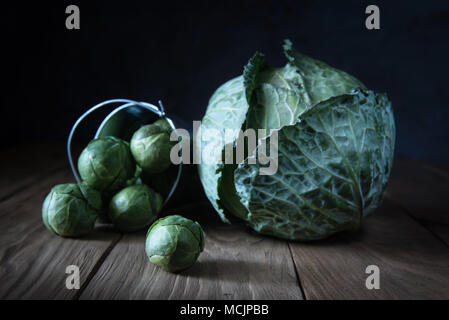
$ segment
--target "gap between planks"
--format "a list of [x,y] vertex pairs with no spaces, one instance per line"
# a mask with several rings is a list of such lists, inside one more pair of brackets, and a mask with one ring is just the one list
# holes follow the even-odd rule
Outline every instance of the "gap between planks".
[[10,198],[0,203],[0,284],[0,296],[4,299],[70,299],[75,294],[74,290],[68,290],[65,286],[66,273],[64,268],[73,264],[79,266],[82,286],[94,266],[117,236],[117,234],[103,229],[95,230],[92,234],[80,239],[71,239],[58,237],[46,229],[42,223],[40,211],[43,200],[53,185],[67,182],[71,180],[71,173],[67,170],[62,170],[48,175],[43,181],[38,181]]
[[79,299],[303,299],[287,242],[253,233],[240,223],[230,225],[221,223],[208,202],[203,202],[168,210],[162,214],[180,213],[201,223],[206,233],[206,244],[205,249],[194,266],[178,274],[167,273],[149,262],[145,254],[145,232],[125,234],[108,256]]
[[123,234],[121,232],[119,237],[112,241],[108,248],[105,250],[92,269],[89,273],[86,279],[80,288],[73,297],[72,300],[79,300],[80,297],[92,279],[98,271],[110,253],[121,239],[123,238]]
[[[374,256],[385,257],[385,251],[385,243],[377,243],[375,238],[374,240],[372,236],[369,236],[368,245],[361,252],[359,248],[365,245],[358,240],[367,236],[365,230],[363,230],[361,235],[356,233],[351,235],[347,234],[339,235],[329,241],[324,241],[316,246],[320,249],[310,251],[307,244],[295,243],[287,243],[288,252],[291,259],[290,263],[287,262],[288,265],[292,265],[294,273],[289,275],[288,280],[297,282],[299,293],[290,287],[289,288],[291,296],[289,297],[295,297],[302,296],[302,298],[310,297],[311,299],[322,298],[331,298],[335,299],[344,298],[356,298],[358,297],[351,296],[345,288],[353,286],[351,283],[345,285],[344,280],[340,287],[335,288],[335,284],[342,280],[336,280],[328,277],[328,273],[336,271],[341,272],[340,279],[345,280],[351,279],[349,271],[355,272],[354,265],[346,265],[347,269],[340,270],[333,268],[329,260],[328,254],[336,250],[338,254],[333,256],[338,259],[343,263],[347,262],[345,258],[348,251],[353,250],[360,256],[356,262],[360,265],[361,261],[374,254]],[[419,228],[415,227],[423,220],[415,217],[415,214],[409,213],[414,217],[412,218],[401,209],[402,213],[398,213],[400,218],[402,214],[408,218],[402,218],[396,220],[406,224],[410,229],[414,229],[417,234],[416,237],[422,240],[426,245],[420,248],[416,242],[414,244],[419,252],[418,253],[417,257],[421,264],[417,266],[405,263],[406,261],[393,257],[392,261],[387,261],[387,268],[398,273],[398,277],[406,280],[418,283],[423,280],[423,275],[422,271],[426,268],[423,265],[427,260],[432,259],[432,255],[426,254],[426,250],[432,251],[432,248],[436,245],[437,249],[433,251],[444,257],[442,261],[447,263],[447,251],[442,250],[440,245],[438,246],[426,236],[422,233],[424,229],[429,233],[431,233],[432,237],[435,241],[436,234],[441,234],[441,231],[446,231],[444,225],[439,225],[433,224],[433,227],[426,227],[427,223],[419,224]],[[83,290],[77,295],[71,297],[74,298],[84,298],[81,296],[86,296],[85,291],[91,287],[91,281],[98,281],[99,276],[104,277],[101,273],[104,269],[105,263],[109,261],[111,255],[119,245],[123,244],[123,236],[119,236],[113,239],[100,255],[96,254],[97,260],[93,257],[92,257],[95,261],[82,285]],[[383,294],[371,294],[362,291],[361,298],[392,298],[404,298],[427,297],[432,296],[431,290],[431,286],[421,283],[421,291],[414,294],[414,295],[410,292],[411,288],[409,286],[399,283],[393,281],[395,286],[387,287]],[[434,285],[436,290],[433,294],[436,298],[443,296],[441,287],[449,292],[449,287],[447,284],[447,278],[441,277],[441,271],[448,272],[447,267],[445,268],[441,265],[441,261],[435,261],[437,265],[435,269],[430,269],[429,278]],[[24,198],[21,200],[29,200],[29,195],[30,191],[37,192],[41,195],[43,194],[40,190],[36,191],[39,187],[46,188],[45,193],[49,191],[50,186],[44,182],[42,184],[39,179],[34,179],[32,183],[27,187],[21,190],[15,195]],[[188,274],[188,278],[193,275],[193,281],[190,281],[184,277],[180,277],[176,276],[175,284],[179,287],[183,283],[192,285],[198,288],[198,284],[200,275],[199,270],[194,268]],[[42,281],[36,280],[36,276],[33,277],[36,283],[35,287],[28,288],[28,297],[44,297],[37,289],[39,285],[45,285]],[[56,241],[63,245],[67,242],[71,242],[71,240],[56,238],[58,237],[46,233],[49,232],[45,229],[43,236],[51,243]],[[253,297],[252,286],[256,286],[255,284],[249,283],[243,291],[249,298]],[[222,273],[227,270],[217,270],[210,264],[208,272],[212,275],[223,275]],[[315,272],[318,270],[307,270],[307,263],[303,260],[307,260],[308,258],[310,262],[316,262],[314,269],[322,270],[324,272]],[[374,222],[374,229],[377,229],[383,223],[380,218],[373,218],[380,213],[375,213],[371,219],[375,219],[378,222]],[[60,174],[58,168],[55,168],[53,172],[48,174],[53,177],[50,180],[54,179],[60,182],[66,182],[53,178]],[[7,197],[9,198],[1,201],[0,206],[11,203],[11,197]],[[441,174],[440,169],[436,170],[432,170],[432,172],[438,174],[442,178],[448,178],[445,174]],[[34,204],[38,203],[35,198],[39,198],[40,196],[31,194],[31,199]],[[138,297],[144,293],[136,291],[129,293]],[[161,275],[162,270],[153,270],[154,275]],[[239,231],[254,237],[254,235],[246,230],[241,230]],[[173,291],[169,297],[174,298],[180,298]],[[339,249],[342,243],[344,243],[346,248],[343,252]],[[13,296],[18,292],[12,288],[9,293]],[[56,294],[55,297],[70,297],[70,295]],[[32,210],[35,210],[31,206],[27,206],[25,212]],[[398,265],[405,269],[403,272],[398,272]],[[25,281],[30,278],[25,276],[24,278],[20,277],[20,280]],[[413,238],[409,235],[407,240],[413,242]],[[259,293],[264,293],[265,288],[259,289]],[[145,260],[146,264],[145,269],[148,269],[149,262]],[[264,238],[264,239],[253,242],[264,241],[271,238]],[[16,276],[15,283],[19,283],[19,278]],[[54,277],[48,278],[47,276],[47,280],[54,281]],[[236,279],[245,279],[239,275],[238,275]],[[330,246],[326,249],[322,250],[323,246]],[[368,229],[373,229],[373,226],[370,227],[368,221]],[[224,297],[233,298],[232,294]],[[214,250],[220,250],[220,247],[215,247]],[[368,230],[368,235],[372,234],[372,231]],[[33,267],[31,262],[27,268]],[[383,214],[384,218],[388,218],[384,212]],[[162,275],[162,278],[166,278],[168,275]],[[447,242],[445,242],[445,249],[447,249]],[[344,289],[340,293],[338,288]],[[431,230],[440,230],[436,233]],[[231,232],[229,228],[226,232],[227,233]],[[395,228],[394,224],[389,227]],[[365,257],[364,259],[360,260],[360,257]],[[440,202],[445,199],[438,199]],[[407,222],[407,219],[414,223]],[[46,248],[39,249],[46,251]],[[325,265],[324,270],[322,264],[324,263]],[[191,209],[195,211],[195,206]],[[24,215],[24,210],[20,212]],[[218,281],[223,280],[218,277]],[[44,290],[48,295],[48,290]],[[395,294],[396,289],[399,294]],[[40,217],[38,222],[41,224]],[[437,228],[441,226],[442,230]],[[67,250],[71,250],[68,246]],[[401,202],[401,207],[404,207]],[[442,239],[439,239],[438,244]],[[437,285],[439,281],[440,286]],[[387,209],[391,211],[393,209]],[[391,280],[395,280],[393,277]],[[322,253],[319,252],[321,249]],[[1,215],[3,218],[3,213]],[[374,243],[374,248],[372,247]]]
[[[304,243],[291,243],[294,259],[300,276],[307,299],[449,299],[449,250],[427,230],[413,220],[396,205],[387,200],[373,215],[364,221],[361,229],[353,232],[344,232],[318,242]],[[364,270],[370,265],[375,265],[380,268],[380,290],[370,290],[364,285],[368,275]]]
[[301,291],[302,296],[304,300],[308,300],[306,292],[304,290],[303,284],[302,284],[300,275],[299,274],[298,267],[295,261],[292,249],[291,244],[292,243],[288,242],[287,243],[291,257],[292,262],[295,270],[295,273],[298,285]]

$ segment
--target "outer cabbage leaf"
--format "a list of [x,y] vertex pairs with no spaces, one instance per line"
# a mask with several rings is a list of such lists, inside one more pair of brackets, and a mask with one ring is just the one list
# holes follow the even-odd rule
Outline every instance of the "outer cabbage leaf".
[[[262,70],[268,67],[263,54],[256,53],[249,61],[245,67],[243,75],[228,81],[217,89],[210,99],[206,113],[202,120],[201,129],[196,139],[201,151],[212,149],[221,157],[228,144],[234,149],[239,132],[235,131],[235,134],[226,136],[226,141],[222,139],[225,135],[225,130],[241,130],[246,120],[249,105],[248,99],[253,93],[258,75]],[[229,223],[224,212],[224,206],[230,211],[241,217],[246,215],[246,210],[240,203],[236,195],[233,179],[233,172],[236,165],[210,164],[204,161],[204,152],[202,155],[202,162],[199,168],[199,173],[206,195],[215,209],[219,214],[222,221]],[[218,130],[218,135],[206,135],[206,129],[213,129]]]
[[268,67],[266,63],[262,65],[258,72],[253,74],[252,86],[246,88],[247,100],[250,106],[247,119],[246,128],[280,129],[284,126],[294,124],[300,115],[318,103],[335,96],[349,93],[356,88],[366,88],[359,80],[343,71],[334,68],[322,62],[303,55],[294,49],[290,41],[286,40],[284,46],[284,52],[289,62],[285,67],[276,69]]
[[[245,120],[248,107],[246,101],[243,80],[243,75],[227,82],[219,88],[216,91],[210,100],[206,114],[202,120],[200,134],[196,137],[197,144],[201,146],[201,150],[208,148],[213,148],[221,154],[225,147],[225,144],[219,136],[205,136],[205,129],[217,129],[224,137],[224,132],[227,128],[234,129],[240,129]],[[217,164],[209,164],[203,161],[199,168],[199,174],[207,197],[224,222],[229,222],[225,215],[222,207],[219,202],[220,200],[218,193],[219,184],[221,179],[223,165]]]
[[392,164],[395,135],[394,119],[390,103],[384,95],[376,95],[372,92],[356,90],[352,93],[328,99],[306,112],[296,124],[282,128],[279,132],[279,145],[278,172],[274,175],[259,175],[259,165],[240,164],[234,174],[236,189],[242,203],[249,211],[247,218],[249,225],[258,232],[294,240],[310,240],[321,239],[339,231],[355,228],[359,226],[362,218],[379,206],[383,198]]
[[267,68],[258,74],[253,87],[247,90],[247,100],[250,106],[247,117],[246,128],[263,129],[267,129],[267,135],[270,129],[279,129],[286,125],[294,124],[298,118],[309,106],[307,93],[303,89],[303,80],[296,67],[288,64],[285,67],[277,69]]
[[295,66],[300,74],[303,80],[304,89],[307,93],[309,108],[314,105],[331,97],[337,96],[348,93],[352,90],[359,87],[363,89],[367,89],[359,80],[345,72],[332,67],[322,61],[316,60],[300,53],[292,47],[292,43],[288,40],[285,40],[284,47],[284,53],[290,64]]

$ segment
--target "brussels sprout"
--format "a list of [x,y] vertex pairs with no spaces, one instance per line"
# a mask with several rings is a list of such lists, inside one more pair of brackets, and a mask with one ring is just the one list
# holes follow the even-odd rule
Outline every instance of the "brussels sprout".
[[[142,170],[139,166],[136,166],[136,170],[134,176],[128,180],[127,181],[126,186],[129,186],[142,184],[142,181],[140,177]],[[110,221],[108,210],[109,212],[109,206],[107,205],[103,207],[103,208],[99,213],[99,217],[97,221],[101,223],[111,223],[111,219]],[[103,202],[103,203],[108,204],[111,202],[112,198],[115,194],[113,193],[106,193],[106,192],[102,194]]]
[[42,218],[45,225],[48,229],[63,237],[77,237],[85,235],[89,233],[93,230],[97,215],[102,205],[101,197],[99,193],[85,184],[78,185],[69,183],[57,185],[51,190],[44,201],[42,208]]
[[172,130],[173,130],[171,126],[165,118],[161,118],[153,123],[153,124],[161,127],[166,130],[167,130],[170,134]]
[[171,165],[170,152],[174,142],[170,141],[171,128],[165,119],[161,119],[150,125],[145,125],[135,132],[130,142],[131,152],[135,160],[142,169],[148,173],[160,173],[166,170]]
[[109,217],[112,223],[120,230],[124,232],[131,232],[139,230],[151,224],[156,218],[162,206],[162,197],[147,186],[145,185],[136,185],[125,188],[118,193],[112,198],[109,207]]
[[151,262],[165,270],[171,272],[177,272],[188,268],[194,264],[200,254],[203,250],[205,241],[205,235],[200,225],[196,222],[182,217],[178,215],[172,215],[157,220],[150,228],[147,233],[146,242],[146,254]]
[[107,194],[112,194],[126,186],[127,180],[133,178],[136,168],[135,163],[131,155],[128,143],[115,137],[111,136],[97,139],[91,141],[81,154],[78,160],[78,169],[83,180],[90,186],[98,190]]

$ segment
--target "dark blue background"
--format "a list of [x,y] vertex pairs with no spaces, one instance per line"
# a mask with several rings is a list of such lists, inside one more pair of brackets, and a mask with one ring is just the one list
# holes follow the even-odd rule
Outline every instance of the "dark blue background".
[[[103,100],[120,97],[155,102],[162,99],[170,113],[174,113],[190,121],[201,119],[210,96],[220,84],[242,73],[243,67],[256,50],[265,53],[271,65],[280,66],[285,63],[281,47],[284,38],[290,38],[299,50],[356,76],[370,88],[388,94],[393,103],[397,127],[397,155],[403,157],[449,161],[449,114],[448,63],[449,1],[244,1],[220,3],[206,1],[193,4],[186,1],[154,4],[144,1],[129,1],[115,3],[108,1],[71,1],[23,3],[3,8],[1,22],[3,61],[3,77],[7,83],[2,86],[1,145],[42,140],[65,140],[72,124],[85,109]],[[365,28],[365,7],[370,4],[379,5],[381,13],[381,30],[370,31]],[[70,4],[78,4],[81,12],[81,30],[67,30],[65,26],[65,7]]]

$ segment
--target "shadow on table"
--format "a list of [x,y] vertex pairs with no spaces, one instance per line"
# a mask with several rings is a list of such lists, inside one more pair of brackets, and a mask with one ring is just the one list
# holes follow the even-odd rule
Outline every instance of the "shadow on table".
[[95,241],[111,241],[111,238],[114,237],[118,236],[119,232],[115,229],[114,229],[113,225],[103,224],[97,224],[94,230],[89,234],[82,238],[82,240]]
[[181,276],[206,279],[235,282],[248,282],[250,275],[262,270],[266,270],[266,264],[262,262],[248,261],[243,262],[238,260],[221,259],[219,260],[206,259],[197,261],[192,267],[179,274]]

